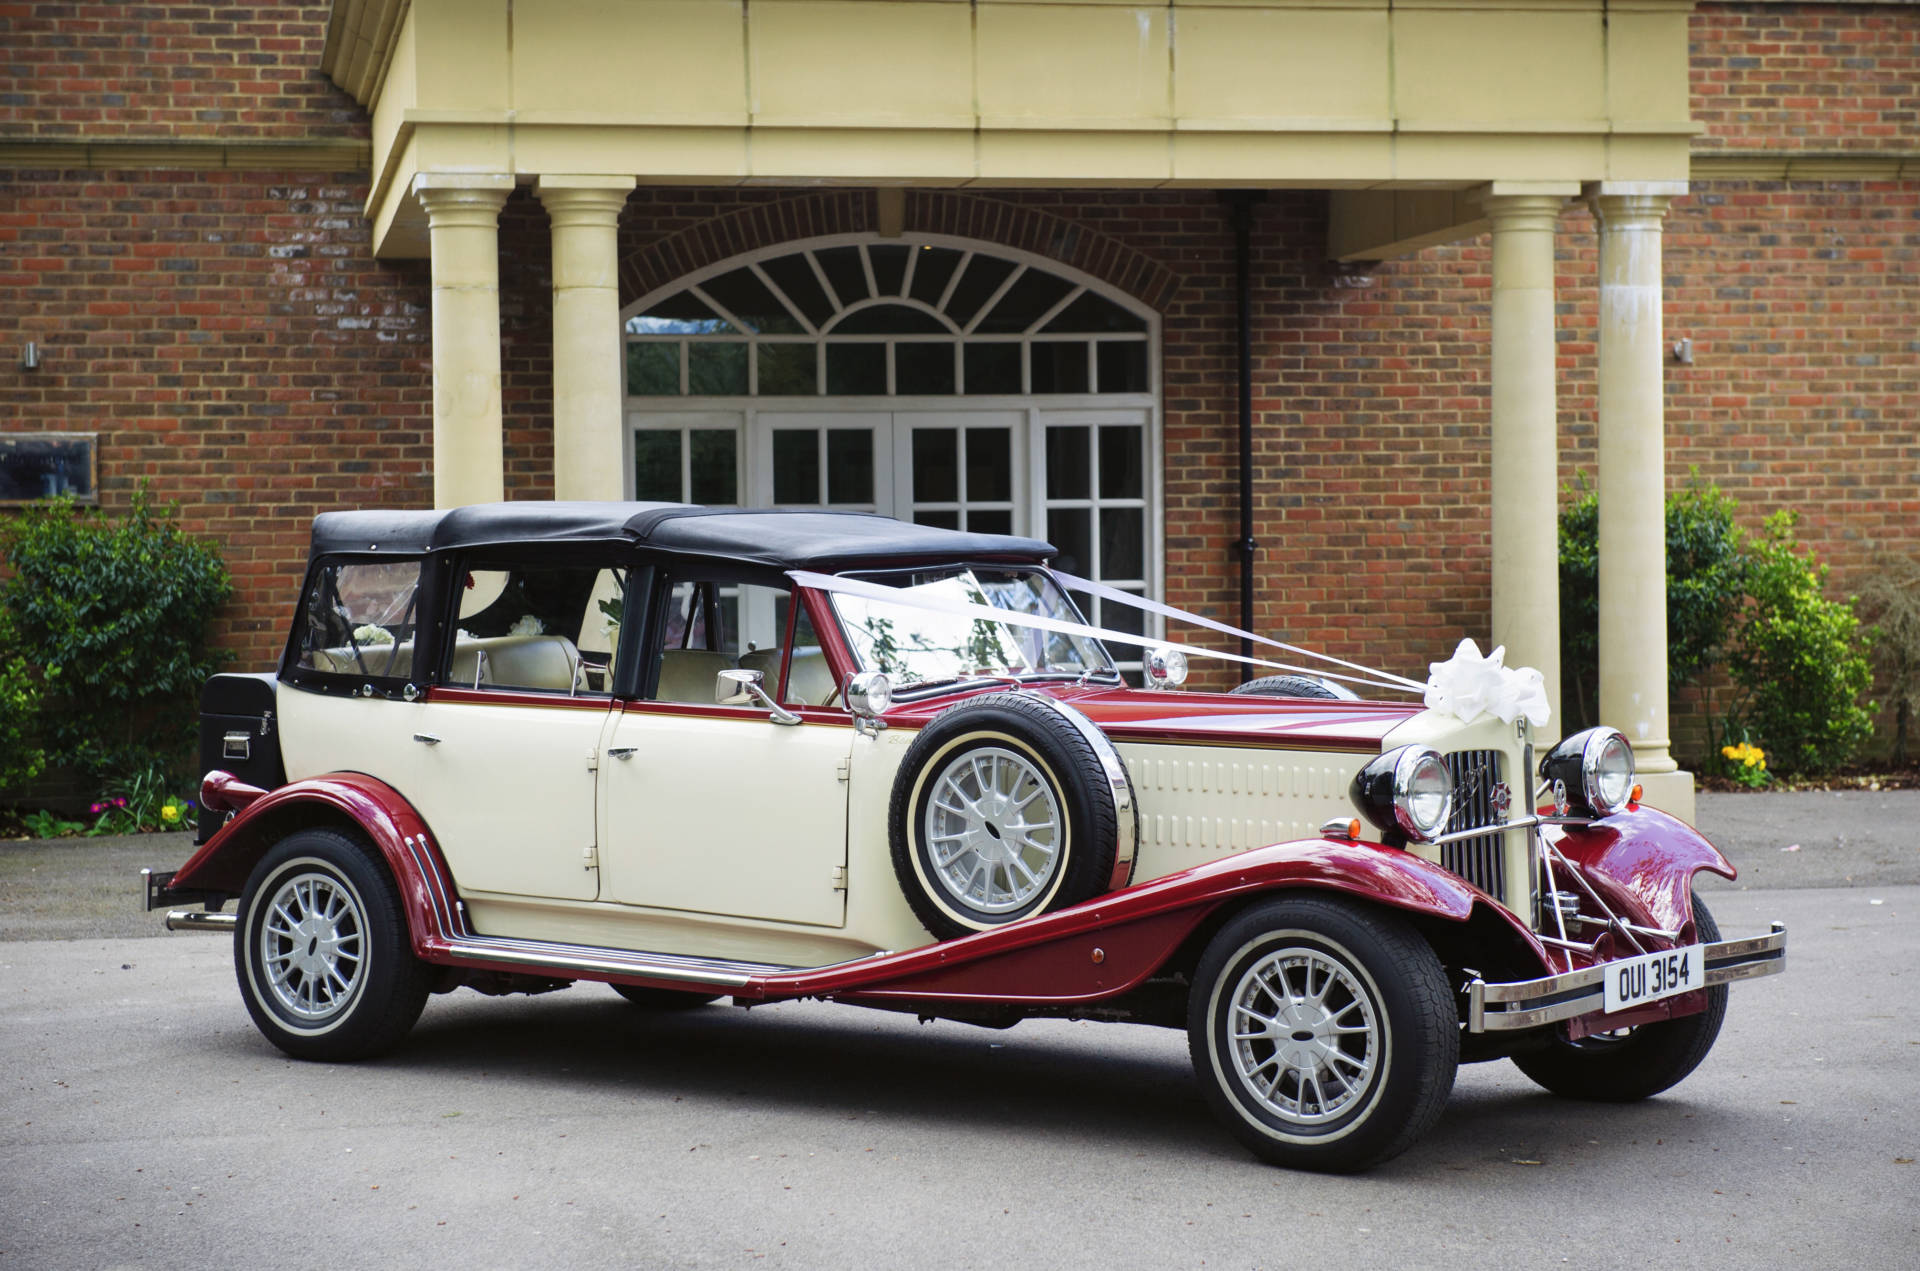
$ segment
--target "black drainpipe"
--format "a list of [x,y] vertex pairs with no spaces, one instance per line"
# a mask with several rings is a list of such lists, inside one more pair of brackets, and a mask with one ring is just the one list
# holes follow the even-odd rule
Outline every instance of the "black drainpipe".
[[[1245,631],[1254,631],[1255,555],[1258,546],[1254,534],[1252,387],[1252,335],[1250,257],[1252,205],[1258,195],[1251,191],[1230,191],[1229,196],[1230,222],[1235,234],[1235,276],[1237,315],[1237,348],[1240,534],[1236,547],[1240,560],[1240,628]],[[1238,645],[1242,657],[1253,657],[1252,641],[1243,635]],[[1242,663],[1241,682],[1253,679],[1254,668]]]

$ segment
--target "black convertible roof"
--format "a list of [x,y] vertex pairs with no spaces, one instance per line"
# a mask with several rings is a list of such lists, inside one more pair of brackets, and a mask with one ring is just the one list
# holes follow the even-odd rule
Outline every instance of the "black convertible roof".
[[629,542],[668,552],[749,562],[785,568],[839,568],[958,559],[1040,562],[1056,554],[1051,544],[1029,538],[949,530],[907,523],[867,513],[794,510],[718,509],[682,504],[626,502],[509,502],[466,506],[442,511],[356,511],[323,513],[314,519],[312,553],[418,552],[530,542]]

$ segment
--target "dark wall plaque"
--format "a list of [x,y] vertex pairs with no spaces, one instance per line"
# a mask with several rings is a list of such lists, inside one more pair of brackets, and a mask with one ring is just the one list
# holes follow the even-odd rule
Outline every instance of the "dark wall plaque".
[[36,433],[0,435],[0,504],[19,504],[64,494],[84,503],[97,502],[97,433]]

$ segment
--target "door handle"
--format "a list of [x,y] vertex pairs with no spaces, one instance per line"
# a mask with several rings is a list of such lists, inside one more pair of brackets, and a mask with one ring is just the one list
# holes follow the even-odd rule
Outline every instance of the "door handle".
[[611,757],[621,760],[631,760],[639,747],[631,746],[609,748],[608,753]]
[[412,739],[417,742],[432,746],[440,744],[443,739],[438,736],[426,733],[416,733],[412,735]]

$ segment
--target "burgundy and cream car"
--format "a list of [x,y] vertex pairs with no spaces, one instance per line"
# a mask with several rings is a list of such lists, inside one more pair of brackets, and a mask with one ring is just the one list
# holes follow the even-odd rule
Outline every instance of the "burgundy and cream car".
[[1617,732],[1591,729],[1536,755],[1528,722],[1358,697],[1344,684],[1409,684],[1329,661],[1327,677],[1269,676],[1230,694],[1174,692],[1200,647],[1129,649],[1150,687],[1128,687],[1107,643],[1138,638],[1088,627],[1071,595],[1098,586],[1052,570],[1045,542],[916,526],[863,514],[705,509],[681,505],[516,503],[433,512],[353,512],[318,517],[304,590],[278,675],[214,677],[203,698],[202,846],[180,871],[147,876],[147,907],[177,906],[168,927],[232,929],[241,995],[264,1036],[293,1057],[349,1061],[394,1047],[437,991],[538,992],[597,979],[646,1010],[812,997],[993,1026],[1046,1015],[1184,1027],[1208,1101],[1241,1142],[1269,1161],[1314,1169],[1357,1170],[1401,1151],[1436,1121],[1461,1061],[1509,1057],[1545,1088],[1580,1099],[1643,1099],[1685,1078],[1716,1040],[1729,982],[1782,969],[1785,932],[1725,941],[1690,886],[1697,870],[1734,875],[1724,856],[1686,825],[1638,803],[1630,750]]

